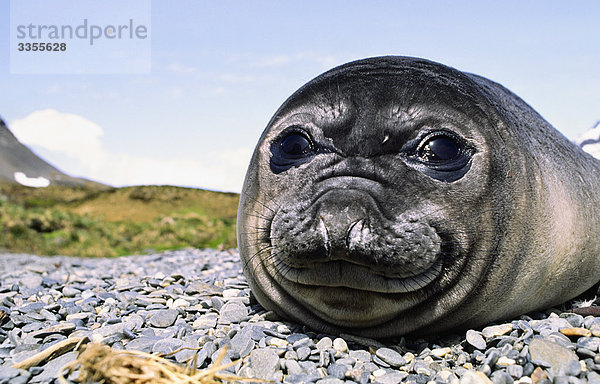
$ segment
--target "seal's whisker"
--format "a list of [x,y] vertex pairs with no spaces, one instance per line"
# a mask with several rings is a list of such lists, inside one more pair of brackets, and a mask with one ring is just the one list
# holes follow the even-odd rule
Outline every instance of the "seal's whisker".
[[247,191],[243,190],[242,191],[242,195],[243,193],[244,197],[249,199],[255,202],[260,205],[264,208],[270,211],[271,211],[271,213],[275,214],[277,210],[270,207],[264,202],[255,197],[251,196]]
[[270,217],[266,216],[267,215],[262,215],[256,212],[247,214],[247,217],[252,217],[268,221],[270,220]]
[[257,251],[252,255],[247,258],[248,259],[243,262],[243,270],[246,270],[256,257],[259,257],[262,252],[269,251],[273,248],[271,247],[273,246],[269,245],[262,248]]

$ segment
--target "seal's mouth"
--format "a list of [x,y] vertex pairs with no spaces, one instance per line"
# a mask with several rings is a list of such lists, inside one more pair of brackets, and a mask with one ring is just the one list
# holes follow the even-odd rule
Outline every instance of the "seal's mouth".
[[370,268],[342,260],[329,261],[316,263],[309,268],[300,268],[292,267],[280,260],[274,264],[278,273],[285,279],[291,282],[303,285],[317,287],[333,287],[348,288],[363,291],[393,294],[414,292],[422,289],[432,283],[442,274],[443,268],[442,258],[438,258],[427,270],[411,276],[403,277],[396,276],[393,271],[383,272],[378,272]]

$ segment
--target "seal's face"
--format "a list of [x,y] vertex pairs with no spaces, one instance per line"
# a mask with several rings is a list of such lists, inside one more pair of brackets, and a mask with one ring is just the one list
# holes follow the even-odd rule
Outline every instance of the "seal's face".
[[487,139],[479,132],[491,124],[483,111],[473,107],[476,102],[468,92],[427,77],[423,71],[378,70],[350,67],[316,79],[293,95],[277,113],[261,138],[248,173],[240,207],[238,237],[246,274],[259,301],[269,309],[326,331],[350,330],[355,333],[382,335],[380,331],[368,331],[392,323],[387,334],[403,334],[438,320],[458,306],[478,285],[489,265],[487,260],[475,256],[487,252],[494,231],[476,231],[483,221],[492,221],[490,194],[493,188],[485,170],[491,166]]

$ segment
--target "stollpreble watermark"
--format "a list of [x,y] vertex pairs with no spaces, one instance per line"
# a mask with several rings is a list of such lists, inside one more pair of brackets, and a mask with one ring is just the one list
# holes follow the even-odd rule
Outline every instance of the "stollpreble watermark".
[[10,35],[10,65],[11,73],[19,74],[34,73],[93,74],[112,73],[150,73],[151,30],[150,19],[150,0],[105,0],[101,1],[93,0],[11,0]]
[[145,25],[139,25],[135,23],[133,19],[129,19],[128,24],[112,25],[100,26],[102,25],[89,24],[87,17],[81,24],[76,26],[70,25],[43,25],[30,23],[27,25],[22,24],[16,26],[16,38],[20,40],[22,39],[41,40],[47,39],[54,40],[58,39],[63,40],[81,39],[88,40],[90,45],[94,45],[94,41],[102,38],[111,39],[144,39],[148,38],[148,27]]

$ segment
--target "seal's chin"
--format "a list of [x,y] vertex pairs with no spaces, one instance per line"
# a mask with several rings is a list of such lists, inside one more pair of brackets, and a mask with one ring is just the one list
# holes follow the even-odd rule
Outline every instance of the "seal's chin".
[[424,288],[436,280],[442,272],[442,259],[438,258],[428,269],[406,276],[406,272],[400,273],[394,273],[394,271],[380,271],[343,260],[320,262],[305,268],[292,267],[283,262],[275,263],[278,273],[285,279],[293,283],[314,287],[347,288],[361,291],[393,294],[410,293]]

